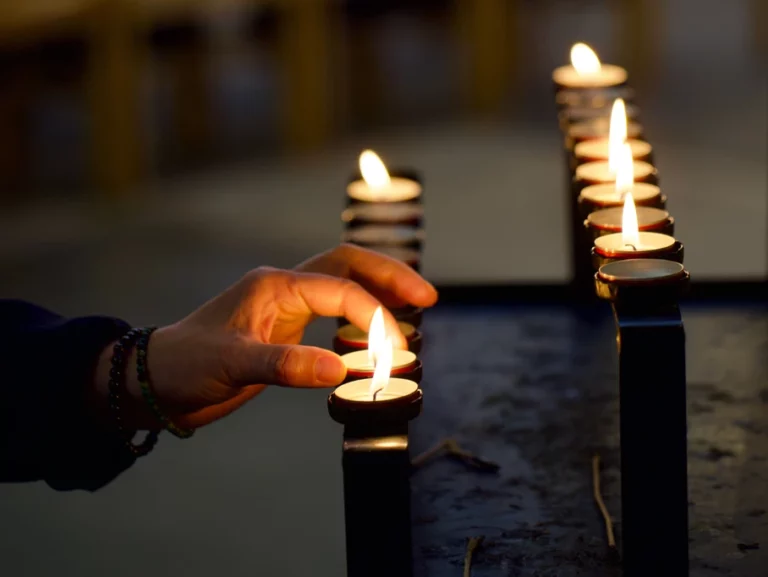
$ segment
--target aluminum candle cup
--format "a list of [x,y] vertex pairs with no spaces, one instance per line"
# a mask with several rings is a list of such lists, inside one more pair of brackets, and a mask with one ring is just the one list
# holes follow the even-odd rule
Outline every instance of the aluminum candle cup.
[[683,263],[684,253],[683,245],[673,237],[664,234],[652,232],[639,232],[637,244],[629,245],[625,243],[622,233],[615,233],[596,238],[591,252],[593,266],[596,271],[603,266],[612,262],[634,259],[659,259]]
[[[593,240],[601,236],[621,232],[622,228],[623,207],[617,206],[615,207],[598,210],[589,214],[584,222],[584,226],[589,232]],[[674,219],[666,210],[647,206],[636,206],[639,231],[662,233],[674,237]]]
[[388,170],[391,181],[391,185],[385,189],[375,190],[364,181],[360,172],[353,175],[346,188],[348,207],[360,203],[422,203],[424,190],[422,180],[418,172],[410,169]]
[[339,386],[328,398],[329,413],[336,422],[359,429],[371,429],[375,431],[380,425],[405,423],[419,416],[422,406],[423,394],[417,383],[406,379],[390,378],[387,387],[379,393],[374,402],[371,391],[371,379],[356,380]]
[[404,226],[394,226],[378,224],[372,224],[346,230],[342,236],[342,241],[365,247],[377,247],[388,246],[421,250],[425,235],[423,229]]
[[[581,190],[577,201],[582,216],[585,220],[592,213],[606,208],[623,207],[624,197],[616,191],[615,183],[604,183],[587,186]],[[647,206],[664,209],[666,205],[666,196],[662,195],[659,187],[653,184],[635,182],[631,190],[636,206]]]
[[595,275],[595,286],[597,295],[604,300],[647,303],[654,299],[676,301],[687,289],[691,277],[681,263],[660,259],[633,259],[613,262],[602,266]]
[[410,202],[361,202],[351,205],[342,212],[342,220],[348,229],[373,225],[402,226],[417,228],[423,227],[424,209],[423,204]]
[[[421,361],[417,358],[415,354],[409,351],[393,350],[393,363],[390,375],[394,377],[420,383],[422,378],[423,365]],[[370,359],[368,350],[358,350],[344,355],[341,357],[347,368],[347,375],[344,382],[346,383],[357,380],[373,378],[374,372],[374,367]]]
[[[346,324],[338,329],[333,340],[333,349],[337,354],[342,355],[360,350],[368,350],[368,334],[351,324]],[[408,350],[416,355],[421,351],[422,343],[422,334],[412,325],[400,321],[399,326],[401,331],[405,337],[408,345]]]

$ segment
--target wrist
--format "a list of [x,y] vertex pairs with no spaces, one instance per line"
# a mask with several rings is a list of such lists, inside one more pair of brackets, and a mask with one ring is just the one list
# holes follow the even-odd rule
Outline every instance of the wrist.
[[[126,359],[124,381],[125,385],[120,400],[120,415],[126,429],[143,430],[159,430],[163,428],[143,399],[136,371],[137,352],[134,346],[126,355]],[[116,341],[104,348],[99,357],[91,386],[88,393],[87,404],[95,421],[106,428],[115,428],[114,416],[109,406],[109,384],[113,352]]]

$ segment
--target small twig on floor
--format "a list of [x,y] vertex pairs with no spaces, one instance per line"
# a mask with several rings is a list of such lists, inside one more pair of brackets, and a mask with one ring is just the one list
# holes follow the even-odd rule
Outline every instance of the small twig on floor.
[[602,497],[601,491],[600,472],[600,455],[594,455],[592,459],[593,494],[594,499],[600,511],[604,521],[607,539],[609,548],[616,550],[616,544],[613,525],[613,522]]
[[484,536],[480,536],[478,537],[471,537],[468,541],[465,555],[463,577],[470,577],[473,557],[473,553],[478,549],[484,540]]
[[418,467],[422,465],[429,460],[434,457],[446,448],[446,446],[450,439],[445,439],[440,442],[431,448],[412,459],[411,463],[414,468]]
[[461,448],[455,440],[451,438],[447,438],[442,441],[428,450],[419,455],[412,460],[412,466],[415,468],[422,465],[442,452],[445,451],[448,456],[459,460],[469,467],[483,471],[496,472],[501,468],[498,464],[479,457]]

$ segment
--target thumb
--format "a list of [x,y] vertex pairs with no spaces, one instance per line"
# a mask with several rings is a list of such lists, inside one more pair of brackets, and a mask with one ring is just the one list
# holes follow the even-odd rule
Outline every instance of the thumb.
[[299,345],[269,344],[250,342],[234,357],[235,366],[229,368],[227,372],[233,379],[233,385],[240,386],[255,384],[266,384],[293,387],[332,387],[340,384],[346,375],[346,366],[338,355],[326,349]]

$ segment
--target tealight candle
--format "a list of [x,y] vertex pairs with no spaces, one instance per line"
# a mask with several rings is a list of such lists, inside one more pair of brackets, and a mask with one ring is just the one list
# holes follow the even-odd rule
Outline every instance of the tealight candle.
[[[345,382],[361,379],[372,378],[375,370],[375,366],[368,350],[358,350],[353,352],[342,355],[341,357],[347,368],[347,375]],[[417,382],[421,382],[422,370],[422,364],[415,354],[409,351],[397,350],[393,350],[393,356],[391,374],[402,378]]]
[[[605,137],[580,142],[576,144],[573,151],[576,165],[582,164],[595,161],[607,161],[609,158],[610,146],[610,142],[609,138]],[[635,139],[628,139],[625,141],[629,146],[633,159],[650,162],[652,154],[652,146],[646,141]]]
[[[369,334],[355,326],[350,324],[346,324],[338,329],[334,338],[333,345],[334,351],[338,354],[342,355],[359,350],[368,348]],[[422,344],[422,335],[414,326],[407,323],[399,322],[398,324],[400,329],[407,341],[408,350],[416,354],[420,352]]]
[[[610,133],[610,119],[606,117],[600,117],[590,120],[572,124],[568,127],[565,142],[565,147],[569,150],[573,150],[578,143],[589,140],[608,137]],[[643,132],[643,127],[638,121],[630,120],[627,124],[626,139],[638,139],[642,138]]]
[[407,379],[395,378],[389,378],[386,387],[379,392],[373,387],[374,378],[357,380],[339,386],[334,392],[334,396],[339,400],[365,403],[368,402],[379,402],[406,397],[415,393],[418,389],[418,383]]
[[[602,236],[622,231],[622,225],[623,207],[615,207],[598,210],[589,214],[584,223],[585,227],[591,232],[593,239]],[[674,220],[666,210],[647,206],[636,206],[638,226],[640,232],[658,232],[669,235],[674,237]]]
[[629,144],[625,143],[616,148],[611,148],[609,161],[597,161],[579,165],[574,176],[572,189],[574,194],[579,198],[584,189],[592,185],[603,183],[612,183],[618,194],[622,194],[633,187],[637,182],[656,184],[657,180],[657,172],[654,166],[646,162],[633,160]]
[[[567,130],[568,125],[592,121],[603,118],[610,118],[612,112],[609,106],[596,107],[594,106],[581,106],[577,107],[571,107],[565,108],[558,113],[558,116],[562,129]],[[631,104],[627,104],[624,109],[626,118],[635,119],[639,117],[640,111],[639,107]]]
[[567,65],[556,68],[553,73],[553,80],[558,90],[565,89],[590,89],[614,87],[625,83],[628,75],[625,69],[616,65],[602,64],[594,51],[584,43],[576,43],[570,50],[571,65]]
[[635,96],[635,90],[626,84],[613,87],[590,89],[561,89],[556,92],[556,104],[559,109],[570,107],[580,107],[603,108],[609,106],[617,98],[621,98],[628,102],[633,100]]
[[386,203],[396,203],[410,201],[415,202],[419,201],[422,190],[421,184],[414,179],[390,175],[380,158],[371,150],[361,152],[359,162],[362,179],[353,180],[347,187],[347,194],[351,202]]
[[[585,218],[591,213],[602,209],[622,206],[624,201],[624,193],[616,187],[615,183],[604,183],[587,186],[581,190],[578,200]],[[663,208],[667,199],[662,195],[661,190],[657,185],[645,183],[633,183],[631,189],[635,202],[639,205]]]
[[633,259],[610,262],[600,267],[595,279],[595,287],[598,298],[613,301],[633,301],[648,306],[655,302],[662,302],[668,300],[673,303],[683,291],[691,278],[681,263],[662,259]]
[[676,241],[674,237],[662,233],[639,231],[638,221],[633,199],[633,194],[629,191],[625,196],[622,218],[622,232],[598,237],[594,240],[593,257],[593,264],[597,270],[604,264],[618,260],[642,258],[658,258],[682,262],[683,254],[682,244]]
[[[587,184],[610,183],[616,181],[616,173],[610,168],[610,164],[608,160],[594,161],[579,165],[576,169],[575,174],[575,179]],[[649,182],[654,181],[657,177],[657,171],[655,167],[648,162],[636,160],[632,160],[634,179],[635,182]]]
[[399,225],[419,227],[423,224],[424,208],[421,204],[403,202],[401,203],[359,203],[350,206],[342,212],[342,221],[350,228],[374,224]]
[[424,238],[424,231],[419,228],[404,226],[395,226],[374,224],[349,229],[342,234],[342,241],[367,247],[394,246],[420,248]]

